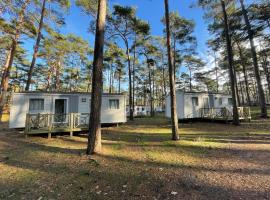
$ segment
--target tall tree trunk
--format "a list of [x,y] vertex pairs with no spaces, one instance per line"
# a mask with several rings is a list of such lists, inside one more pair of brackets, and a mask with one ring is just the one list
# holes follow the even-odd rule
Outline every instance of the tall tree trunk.
[[174,70],[172,64],[172,60],[171,41],[170,22],[169,13],[169,9],[168,0],[164,0],[165,8],[166,27],[167,43],[168,64],[169,70],[170,89],[170,93],[171,111],[172,132],[172,140],[179,140],[178,125],[178,119],[176,105],[176,96],[175,85]]
[[251,51],[253,62],[254,67],[254,71],[258,88],[259,98],[261,110],[261,117],[263,118],[267,118],[267,108],[266,104],[264,90],[261,81],[257,56],[256,48],[254,44],[254,33],[252,29],[251,28],[250,22],[248,16],[247,11],[244,5],[244,0],[240,0],[241,7],[242,9],[242,13],[244,17],[245,23],[247,28],[249,40],[250,42]]
[[22,6],[19,14],[18,25],[16,26],[15,35],[12,41],[12,42],[9,55],[7,57],[6,66],[4,67],[4,71],[2,75],[2,78],[0,88],[0,119],[2,118],[3,108],[4,108],[5,94],[8,90],[10,74],[10,71],[13,64],[13,62],[15,55],[17,46],[21,33],[22,29],[21,31],[25,18],[25,12],[30,0],[25,0],[24,4]]
[[132,89],[132,71],[131,67],[130,52],[128,44],[128,41],[125,41],[126,47],[126,52],[128,64],[128,69],[129,85],[129,114],[130,120],[134,120],[134,115],[133,104]]
[[39,24],[37,37],[35,46],[34,47],[34,51],[30,67],[28,73],[28,78],[26,84],[25,90],[28,91],[29,91],[30,85],[31,85],[32,77],[36,61],[38,54],[38,52],[42,35],[41,33],[43,26],[43,21],[45,12],[46,0],[43,0],[42,8],[41,13]]
[[236,42],[239,52],[241,62],[242,70],[244,76],[245,86],[246,88],[247,102],[250,107],[251,103],[250,96],[249,87],[247,73],[246,67],[244,62],[242,61],[244,61],[244,57],[240,44],[237,42]]
[[91,107],[89,123],[89,130],[87,150],[86,152],[88,155],[92,154],[101,150],[101,127],[100,123],[102,95],[102,87],[103,65],[104,43],[105,28],[106,18],[107,0],[99,0],[98,5],[98,9],[96,26],[95,43],[94,53],[93,68],[93,72],[91,102]]
[[150,102],[150,114],[152,118],[154,116],[153,111],[153,94],[152,81],[151,72],[151,68],[150,63],[147,63],[148,67],[148,71],[149,69],[148,74],[149,85],[150,93],[150,100],[149,98]]
[[132,90],[133,88],[132,102],[133,110],[134,112],[135,106],[135,73],[136,57],[136,47],[137,39],[136,35],[137,36],[135,32],[134,39],[134,45],[133,60],[133,65],[132,74],[133,80],[132,78],[133,82],[133,85]]
[[262,58],[262,65],[264,72],[267,84],[268,89],[268,93],[270,93],[270,73],[268,67],[268,59],[267,55],[263,55]]
[[56,78],[55,83],[55,91],[59,91],[60,87],[60,70],[61,64],[60,60],[57,64],[55,71],[56,71],[55,80]]
[[190,68],[189,70],[190,75],[189,82],[189,89],[191,93],[192,90],[192,73]]
[[216,80],[216,92],[218,93],[219,92],[219,88],[218,75],[218,71],[217,60],[216,53],[214,50],[214,55],[215,69],[215,74],[216,78],[215,76]]
[[162,101],[163,99],[162,106],[164,110],[165,108],[165,102],[167,94],[166,87],[165,71],[164,58],[162,54],[162,56],[162,76],[163,90]]
[[176,79],[176,39],[174,33],[173,36],[173,53],[174,51],[173,56],[173,65],[174,79]]
[[227,49],[228,59],[229,68],[230,82],[231,90],[232,94],[233,106],[233,122],[235,125],[239,125],[239,117],[237,105],[236,94],[236,87],[234,70],[233,63],[233,55],[231,43],[231,39],[229,33],[228,23],[228,19],[226,9],[224,0],[220,0],[223,13],[224,21],[224,28],[225,32]]
[[155,90],[157,86],[155,84],[155,70],[154,66],[155,68],[155,64],[153,67],[152,74],[152,85],[153,83],[152,90],[152,105],[153,109],[152,107],[152,113],[151,117],[154,117],[155,113],[155,98],[156,100]]
[[110,65],[109,74],[109,93],[112,93],[112,65]]
[[241,104],[244,105],[245,105],[245,101],[244,97],[243,86],[242,81],[240,81],[240,75],[239,73],[238,78],[240,87],[241,97]]
[[122,92],[121,91],[121,78],[120,74],[121,72],[119,70],[118,83],[118,93]]

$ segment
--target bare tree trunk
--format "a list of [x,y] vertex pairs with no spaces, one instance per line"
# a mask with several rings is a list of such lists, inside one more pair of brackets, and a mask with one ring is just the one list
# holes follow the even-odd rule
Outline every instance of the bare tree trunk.
[[233,55],[231,43],[231,39],[229,33],[228,23],[228,19],[226,9],[224,0],[221,0],[221,5],[223,13],[224,21],[224,27],[225,31],[227,48],[228,60],[229,68],[230,82],[232,95],[233,105],[233,122],[235,125],[239,125],[239,117],[237,105],[236,95],[236,90],[235,77],[233,63]]
[[149,98],[150,102],[150,115],[153,116],[153,98],[152,93],[153,95],[152,90],[152,83],[151,72],[151,68],[149,63],[147,64],[148,66],[148,71],[149,69],[148,74],[149,85],[150,93],[150,100]]
[[190,75],[189,82],[189,89],[191,93],[192,90],[192,73],[190,68],[189,70]]
[[237,42],[236,42],[239,52],[241,62],[242,70],[244,76],[245,86],[246,88],[247,102],[250,107],[251,104],[250,96],[249,87],[247,73],[245,64],[243,63],[244,57],[242,50],[239,43]]
[[133,93],[132,98],[133,96],[132,100],[133,112],[135,108],[135,73],[136,57],[136,45],[137,39],[136,34],[135,32],[134,41],[134,47],[133,62],[132,76],[133,78],[133,85],[132,90],[133,88]]
[[244,0],[240,0],[242,11],[244,17],[245,23],[247,27],[248,35],[250,43],[252,58],[253,59],[254,71],[258,88],[259,98],[261,110],[261,117],[263,118],[267,118],[267,109],[263,87],[261,81],[261,80],[258,63],[256,48],[254,44],[254,33],[252,29],[251,28],[250,22],[248,16],[247,11],[244,5]]
[[55,84],[55,91],[59,91],[60,87],[60,72],[61,62],[59,61],[55,70],[56,70],[56,72],[55,79],[56,77]]
[[109,93],[112,93],[112,65],[110,65],[109,74]]
[[41,15],[39,23],[37,39],[36,38],[36,43],[34,47],[34,51],[31,64],[28,73],[28,78],[26,84],[25,90],[28,91],[30,87],[32,78],[35,65],[35,64],[38,54],[39,47],[42,35],[41,33],[43,26],[43,21],[45,12],[46,0],[43,0]]
[[118,93],[122,92],[121,91],[121,78],[120,73],[119,71],[118,82]]
[[164,0],[165,8],[166,27],[167,43],[168,62],[169,71],[170,87],[171,106],[171,113],[172,131],[172,140],[179,140],[178,125],[178,119],[176,107],[176,97],[175,84],[174,71],[172,63],[171,41],[170,25],[169,10],[168,0]]
[[216,53],[214,50],[214,55],[215,69],[215,74],[216,78],[215,76],[216,80],[216,92],[218,93],[219,92],[219,88],[218,75],[218,71],[217,60]]
[[174,51],[173,56],[173,65],[174,79],[176,79],[176,41],[174,33],[173,36],[173,53]]
[[106,18],[107,0],[99,0],[98,7],[95,40],[94,58],[93,65],[93,73],[91,101],[91,107],[89,123],[89,130],[87,150],[88,155],[92,154],[101,150],[101,129],[100,120],[101,112],[102,92],[102,88],[103,66],[104,42],[105,28]]
[[26,0],[22,6],[22,7],[19,14],[18,25],[16,26],[15,35],[12,41],[12,45],[11,46],[9,55],[7,57],[8,60],[6,62],[7,65],[5,66],[4,71],[2,77],[0,88],[0,118],[1,120],[2,116],[4,105],[4,96],[5,94],[8,90],[10,74],[10,71],[13,64],[13,62],[15,55],[17,46],[20,36],[22,29],[21,31],[24,22],[25,14],[26,7],[27,7],[30,1],[31,0]]
[[243,85],[240,79],[240,75],[238,75],[239,85],[240,85],[241,99],[241,104],[244,105],[245,105],[245,102],[243,89]]
[[270,73],[268,67],[268,59],[267,55],[263,55],[262,58],[263,56],[262,61],[262,65],[264,72],[267,84],[268,89],[268,93],[270,93]]
[[133,104],[132,89],[132,75],[131,64],[130,55],[128,43],[129,42],[125,41],[126,47],[126,52],[128,64],[128,69],[129,85],[129,118],[130,120],[134,120],[134,116],[133,112],[134,112],[133,108]]

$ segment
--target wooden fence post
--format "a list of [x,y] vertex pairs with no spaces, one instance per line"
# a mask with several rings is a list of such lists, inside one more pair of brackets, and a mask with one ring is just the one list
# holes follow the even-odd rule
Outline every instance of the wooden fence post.
[[73,131],[74,123],[73,124],[74,120],[74,113],[69,113],[69,116],[70,120],[69,118],[70,125],[69,123],[70,131],[70,137],[74,136],[73,135]]
[[25,138],[27,138],[29,131],[29,127],[30,125],[29,120],[30,122],[29,118],[29,114],[27,113],[26,115],[25,128],[24,132],[25,136]]

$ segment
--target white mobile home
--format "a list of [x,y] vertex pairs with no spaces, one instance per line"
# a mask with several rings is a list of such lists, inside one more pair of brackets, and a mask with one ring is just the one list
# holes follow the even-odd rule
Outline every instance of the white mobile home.
[[[9,128],[21,128],[25,127],[26,117],[27,114],[54,114],[58,115],[72,113],[90,113],[90,109],[91,93],[63,93],[57,92],[53,93],[39,92],[25,92],[23,93],[14,93],[11,100],[10,115]],[[103,94],[102,98],[101,119],[101,123],[108,124],[113,124],[122,123],[126,122],[126,102],[125,95],[121,94]]]
[[[134,110],[133,115],[136,116],[146,116],[150,115],[151,110],[150,106],[139,105],[135,105],[137,106],[134,106]],[[129,115],[129,106],[126,106],[126,113],[128,117]]]
[[[200,118],[201,113],[201,109],[217,108],[225,108],[229,110],[229,111],[232,110],[232,99],[231,95],[215,93],[199,92],[185,92],[177,89],[176,94],[177,110],[177,114],[179,119]],[[170,96],[167,96],[166,101],[166,106],[165,113],[166,117],[170,117]]]

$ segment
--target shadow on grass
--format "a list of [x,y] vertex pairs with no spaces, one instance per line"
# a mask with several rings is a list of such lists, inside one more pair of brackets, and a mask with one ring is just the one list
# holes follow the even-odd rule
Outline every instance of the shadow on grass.
[[[184,163],[174,164],[151,160],[142,161],[124,157],[99,154],[92,157],[95,161],[83,156],[85,149],[77,149],[48,146],[36,143],[32,143],[28,140],[5,137],[0,138],[8,144],[8,148],[3,153],[10,155],[10,159],[2,164],[18,168],[44,172],[52,177],[61,176],[65,177],[65,181],[69,183],[76,179],[80,180],[74,185],[75,189],[93,198],[97,196],[88,193],[88,187],[94,187],[98,184],[105,187],[106,185],[110,184],[116,192],[112,194],[112,199],[123,199],[122,189],[122,185],[128,183],[130,187],[129,196],[124,199],[142,199],[143,195],[149,198],[156,196],[160,199],[171,199],[170,191],[178,191],[185,199],[190,199],[195,192],[198,198],[213,199],[229,199],[243,197],[247,197],[251,199],[268,198],[269,194],[265,192],[248,189],[243,190],[224,186],[211,185],[206,181],[200,179],[187,177],[186,174],[191,174],[199,172],[210,174],[214,176],[217,174],[221,175],[225,173],[229,176],[242,175],[262,175],[268,176],[270,172],[269,168],[260,169],[258,168],[247,168],[243,169],[237,168],[228,168],[215,165],[211,166],[204,166],[203,163],[196,165],[189,165]],[[155,147],[160,147],[164,150],[170,152],[173,148],[173,151],[183,150],[186,152],[200,152],[204,153],[205,147],[184,145],[176,143],[160,143],[158,142],[170,141],[170,137],[167,133],[161,134],[142,134],[136,133],[131,137],[122,133],[119,135],[108,133],[103,135],[103,139],[107,140],[103,146],[109,146],[114,144],[113,141],[126,141],[128,146]],[[242,156],[249,153],[253,154],[260,153],[269,155],[268,151],[253,150],[248,151],[244,150],[218,149],[208,150],[215,153],[207,156],[206,154],[206,158],[211,156],[228,157],[235,154]],[[85,160],[78,163],[70,163],[71,160],[59,158],[59,153]],[[35,152],[43,152],[50,153],[51,158],[38,156],[32,157]],[[78,141],[67,138],[59,138],[65,142],[72,142],[82,145],[82,141]],[[165,174],[158,170],[163,167],[166,171],[179,173]],[[82,177],[86,177],[86,182],[80,182]],[[0,181],[0,189],[6,187]],[[66,192],[66,188],[58,188],[58,190],[64,190],[61,192]],[[57,178],[53,184],[59,185]],[[34,182],[29,185],[35,189]],[[21,185],[26,185],[22,181]],[[185,137],[191,137],[189,134]],[[106,161],[106,165],[102,162]],[[184,169],[184,173],[180,173]]]

